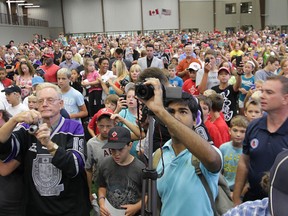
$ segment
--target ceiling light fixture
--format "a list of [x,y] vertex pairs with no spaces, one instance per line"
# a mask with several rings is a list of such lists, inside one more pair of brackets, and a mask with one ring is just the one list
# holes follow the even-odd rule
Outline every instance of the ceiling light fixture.
[[39,5],[29,5],[31,6],[28,5],[23,7],[28,8],[39,8],[41,6]]
[[26,1],[22,0],[17,0],[13,1],[7,0],[6,3],[24,3]]
[[18,4],[18,6],[32,6],[34,4],[32,3],[22,3]]

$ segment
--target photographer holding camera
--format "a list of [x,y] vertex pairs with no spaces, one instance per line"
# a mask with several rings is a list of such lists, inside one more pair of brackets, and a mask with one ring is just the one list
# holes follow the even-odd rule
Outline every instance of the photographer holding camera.
[[[163,86],[160,82],[164,81],[156,78],[146,78],[146,80],[143,84],[154,90],[152,96],[146,100],[141,100],[156,116],[156,117],[166,125],[172,138],[162,147],[164,164],[162,169],[162,162],[160,159],[156,170],[159,174],[164,167],[164,175],[157,180],[157,191],[162,202],[161,215],[171,215],[172,211],[174,215],[212,215],[213,211],[207,194],[199,178],[196,173],[191,159],[193,155],[199,159],[200,163],[200,168],[208,183],[215,199],[217,192],[217,186],[219,174],[221,167],[221,153],[212,146],[198,134],[194,130],[195,123],[198,115],[198,109],[199,107],[195,98],[187,93],[182,93],[182,98],[166,100],[166,109],[163,103]],[[146,70],[142,72],[147,74],[160,73],[157,68],[150,68],[151,71]],[[176,203],[175,200],[182,200]]]
[[[49,83],[42,83],[37,86],[36,93],[38,107],[38,111],[32,110],[19,113],[14,116],[0,128],[0,153],[8,149],[12,153],[4,160],[8,161],[15,158],[21,157],[24,168],[25,190],[26,199],[25,202],[25,215],[33,216],[46,215],[55,215],[76,216],[80,215],[89,216],[90,206],[89,193],[84,166],[84,133],[82,125],[79,122],[61,117],[60,110],[63,106],[63,102],[61,98],[61,92],[59,88],[53,84]],[[38,126],[33,135],[29,129],[32,124]]]

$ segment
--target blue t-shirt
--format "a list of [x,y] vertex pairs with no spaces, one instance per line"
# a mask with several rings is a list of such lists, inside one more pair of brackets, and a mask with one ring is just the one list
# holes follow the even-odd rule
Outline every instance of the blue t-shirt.
[[[70,114],[78,113],[80,111],[79,107],[85,104],[84,101],[84,97],[80,92],[76,90],[75,90],[72,86],[69,91],[65,93],[62,94],[62,98],[64,102],[64,107],[66,111]],[[81,124],[81,119],[79,118],[77,118],[73,120],[75,120],[79,121]]]
[[176,77],[172,79],[173,78],[169,78],[169,80],[170,84],[176,87],[182,87],[183,86],[183,82],[182,78],[181,78],[177,76]]
[[[172,146],[172,141],[170,140],[163,146],[164,172],[162,177],[157,179],[157,190],[162,202],[161,213],[162,216],[174,216],[209,215],[213,215],[213,213],[209,199],[205,189],[192,164],[192,154],[186,149],[176,156]],[[218,193],[218,183],[219,173],[210,173],[200,162],[200,168],[208,183],[211,189],[214,198],[214,200]],[[160,160],[156,170],[159,174],[162,169],[162,161]],[[219,149],[215,150],[221,155]]]
[[[122,109],[119,113],[119,115],[132,123],[136,125],[137,125],[136,122],[136,116],[133,115],[128,109],[128,108],[126,109]],[[130,151],[130,154],[137,158],[138,158],[138,156],[136,148],[138,144],[138,141],[133,141],[133,143],[132,147]],[[123,125],[124,124],[119,124],[119,126],[123,126],[129,130],[131,131],[125,124]]]
[[222,144],[219,148],[222,154],[223,158],[223,166],[224,172],[223,174],[230,188],[235,185],[235,180],[237,169],[238,164],[240,157],[242,153],[242,146],[241,148],[237,148],[232,145],[232,141]]
[[[250,77],[251,78],[246,78],[245,75],[242,75],[241,78],[242,80],[240,88],[244,88],[247,91],[251,90],[250,89],[254,84],[254,76]],[[241,91],[239,95],[239,100],[244,102],[244,100],[246,96],[246,94],[242,94]]]

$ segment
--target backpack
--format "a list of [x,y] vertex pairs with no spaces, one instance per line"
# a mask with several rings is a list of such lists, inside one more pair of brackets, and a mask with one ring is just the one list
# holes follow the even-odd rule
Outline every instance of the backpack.
[[[234,206],[232,199],[230,195],[230,190],[224,177],[221,173],[219,174],[218,187],[218,194],[214,202],[212,192],[200,168],[200,162],[198,158],[192,155],[191,161],[195,169],[195,172],[200,179],[204,187],[209,198],[214,215],[215,216],[219,216],[225,213]],[[155,151],[153,158],[153,169],[156,169],[160,160],[162,152],[160,148]]]

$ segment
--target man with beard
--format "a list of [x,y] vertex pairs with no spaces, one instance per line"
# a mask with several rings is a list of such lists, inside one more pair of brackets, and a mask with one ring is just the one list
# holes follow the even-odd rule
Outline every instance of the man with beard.
[[59,66],[53,63],[54,57],[54,55],[50,53],[47,53],[43,55],[44,58],[43,65],[39,67],[45,71],[44,78],[46,82],[51,82],[49,83],[57,84],[57,72],[60,68]]
[[66,50],[65,55],[65,61],[61,62],[59,66],[61,68],[68,68],[69,70],[76,69],[80,66],[80,64],[72,59],[73,55],[73,54],[72,50]]
[[62,53],[60,49],[60,45],[57,43],[55,43],[54,46],[54,64],[59,65],[61,61],[62,57]]

